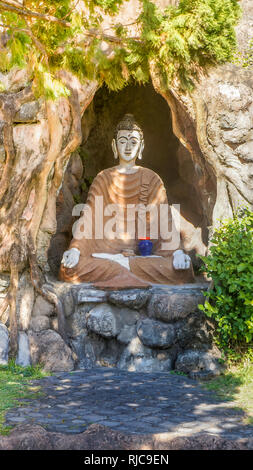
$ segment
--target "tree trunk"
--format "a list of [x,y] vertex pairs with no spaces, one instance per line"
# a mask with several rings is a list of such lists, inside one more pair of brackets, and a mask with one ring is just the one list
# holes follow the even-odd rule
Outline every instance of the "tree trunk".
[[[48,231],[52,235],[56,228],[56,220],[51,208],[56,206],[56,198],[62,183],[64,172],[71,154],[80,144],[82,139],[81,126],[82,114],[92,99],[97,88],[96,83],[89,82],[82,87],[70,74],[61,71],[61,77],[70,91],[70,98],[62,98],[56,101],[47,101],[39,100],[39,106],[33,106],[36,101],[32,92],[32,86],[26,86],[20,91],[0,94],[0,118],[2,122],[3,145],[5,153],[5,159],[0,168],[0,272],[10,272],[10,282],[9,291],[0,308],[0,318],[9,304],[10,310],[9,318],[10,328],[10,354],[14,358],[17,352],[17,335],[18,331],[16,309],[16,300],[18,289],[19,274],[25,269],[30,269],[32,283],[35,289],[48,300],[55,305],[58,315],[58,324],[59,332],[64,338],[64,317],[62,307],[59,301],[46,283],[42,265],[38,263],[37,252],[41,228]],[[49,218],[51,227],[45,227],[45,223]],[[20,151],[20,145],[23,141],[25,148]],[[31,116],[33,108],[38,111]],[[23,115],[28,111],[28,117]]]

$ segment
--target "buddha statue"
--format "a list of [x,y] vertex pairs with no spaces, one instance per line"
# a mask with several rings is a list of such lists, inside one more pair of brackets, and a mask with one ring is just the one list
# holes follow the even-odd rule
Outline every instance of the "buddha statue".
[[[94,286],[102,288],[116,289],[138,287],[145,287],[155,284],[181,284],[194,282],[194,275],[190,256],[184,252],[182,238],[179,233],[177,248],[171,246],[171,237],[166,240],[161,235],[160,227],[163,222],[160,207],[165,208],[168,222],[168,234],[172,231],[172,213],[167,198],[165,187],[160,177],[152,170],[135,164],[137,159],[141,159],[144,146],[143,132],[132,115],[126,114],[117,126],[112,144],[112,148],[115,159],[119,159],[118,165],[101,171],[94,179],[89,191],[85,207],[90,211],[85,210],[79,220],[78,236],[74,236],[68,250],[64,252],[60,268],[59,279],[67,282],[76,283],[89,282]],[[141,219],[145,221],[145,233],[143,238],[150,239],[153,245],[151,256],[140,256],[138,246],[141,237],[136,229]],[[114,222],[111,215],[114,209],[119,215],[116,225],[123,228],[116,233],[112,229]],[[80,236],[81,226],[89,232],[88,236]],[[129,234],[125,221],[126,215],[128,219],[127,227],[131,226],[134,230]],[[158,226],[157,230],[152,230],[152,224],[155,220]],[[95,214],[100,202],[100,214]],[[90,219],[85,218],[85,214],[92,214]],[[152,207],[154,215],[146,209]],[[103,212],[101,217],[101,203]]]

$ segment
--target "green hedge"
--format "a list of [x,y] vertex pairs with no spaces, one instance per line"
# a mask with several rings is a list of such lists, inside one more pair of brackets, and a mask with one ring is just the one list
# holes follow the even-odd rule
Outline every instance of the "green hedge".
[[205,257],[201,257],[205,265],[203,269],[213,281],[210,291],[206,293],[207,299],[204,305],[199,307],[208,316],[215,320],[217,329],[217,335],[216,340],[221,349],[229,356],[237,357],[243,352],[252,354],[253,338],[253,212],[247,208],[239,210],[233,218],[222,222],[219,228],[217,228],[211,241],[210,254]]

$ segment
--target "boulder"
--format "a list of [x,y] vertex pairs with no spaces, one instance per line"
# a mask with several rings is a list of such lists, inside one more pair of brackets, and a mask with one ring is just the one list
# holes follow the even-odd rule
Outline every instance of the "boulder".
[[8,359],[9,341],[9,335],[7,327],[4,324],[0,323],[0,363],[1,365],[5,365],[8,364]]
[[167,292],[155,293],[152,295],[148,304],[148,309],[147,309],[149,317],[156,318],[168,322],[175,321],[181,318],[184,318],[198,309],[198,304],[204,303],[204,297],[202,291],[198,288],[181,288],[181,286],[173,288],[167,290]]
[[126,308],[119,308],[115,306],[104,303],[97,306],[90,311],[87,317],[87,328],[91,331],[97,334],[106,338],[113,338],[119,335],[122,329],[125,327],[134,325],[139,319],[139,313],[133,310]]
[[120,326],[116,315],[112,307],[107,304],[101,304],[90,311],[88,315],[87,322],[87,328],[91,331],[97,334],[106,338],[111,338],[115,337],[119,334],[120,330]]
[[120,369],[125,369],[129,371],[142,372],[168,371],[172,369],[173,360],[172,356],[169,352],[165,351],[153,351],[149,348],[145,347],[141,342],[138,336],[130,342],[123,352],[116,366]]
[[150,296],[150,293],[148,289],[127,289],[123,291],[125,292],[120,291],[116,291],[109,293],[108,300],[112,303],[118,306],[122,306],[130,308],[137,309],[137,310],[145,306]]
[[175,370],[188,374],[193,378],[199,378],[204,377],[208,374],[208,378],[219,375],[221,372],[222,367],[218,360],[218,358],[207,352],[196,350],[188,350],[179,354],[176,360],[175,365]]
[[95,302],[93,303],[105,302],[107,299],[107,292],[96,289],[88,288],[81,288],[79,289],[78,290],[77,299],[77,303],[79,304],[87,302]]
[[213,339],[214,330],[215,328],[210,319],[207,318],[203,313],[199,311],[189,315],[185,319],[175,322],[174,325],[176,332],[176,340],[179,345],[182,349],[186,350],[195,349],[206,350],[210,349]]
[[74,369],[74,361],[71,350],[66,344],[60,335],[56,332],[52,330],[47,330],[39,332],[30,331],[28,332],[28,336],[30,345],[31,361],[33,365],[40,363],[43,364],[44,370],[53,372],[60,371],[70,371]]
[[153,348],[168,348],[174,344],[175,340],[175,327],[171,324],[167,324],[147,318],[146,319],[140,320],[137,325],[137,333],[142,343],[146,346]]
[[29,344],[28,336],[24,331],[20,331],[19,333],[18,344],[18,354],[16,360],[16,364],[20,366],[26,367],[31,365],[30,349]]

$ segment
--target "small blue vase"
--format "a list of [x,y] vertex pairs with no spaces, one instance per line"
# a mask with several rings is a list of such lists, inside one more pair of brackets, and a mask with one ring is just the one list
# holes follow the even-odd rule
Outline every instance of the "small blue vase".
[[142,240],[138,243],[138,248],[141,255],[142,256],[150,256],[152,252],[153,244],[150,240],[146,239]]

